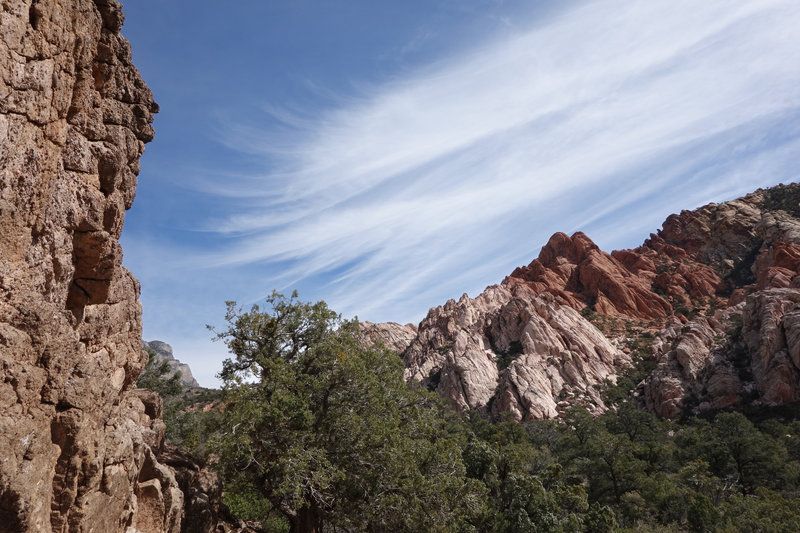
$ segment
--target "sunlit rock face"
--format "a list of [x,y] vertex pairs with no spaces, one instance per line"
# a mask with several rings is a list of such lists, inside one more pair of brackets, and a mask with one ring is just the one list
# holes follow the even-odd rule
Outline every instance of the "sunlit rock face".
[[142,342],[143,346],[152,350],[155,354],[155,362],[159,364],[166,362],[169,368],[169,372],[164,377],[171,377],[180,372],[179,381],[185,387],[201,387],[193,376],[190,366],[175,358],[172,346],[162,341],[154,340],[147,342]]
[[150,124],[158,107],[131,61],[130,44],[119,35],[124,16],[115,0],[0,0],[0,296],[0,529],[11,531],[120,531],[147,522],[146,530],[179,531],[182,496],[171,473],[156,462],[154,452],[164,438],[158,397],[131,389],[146,360],[141,347],[141,312],[138,281],[121,265],[122,251],[118,242],[126,210],[133,204],[140,157],[154,133]]
[[[634,398],[660,416],[673,417],[687,410],[695,412],[750,403],[773,405],[800,400],[800,184],[762,189],[739,199],[669,216],[661,229],[636,249],[603,252],[583,233],[553,235],[536,259],[472,300],[467,296],[430,310],[409,346],[395,345],[406,361],[406,376],[438,392],[460,410],[476,409],[496,418],[507,412],[517,419],[556,417],[572,404],[584,405],[596,413],[606,409],[600,390],[631,365],[630,350],[619,350],[644,332],[648,334],[643,356],[651,359],[654,370],[635,388]],[[594,317],[627,327],[600,331],[586,319]]]
[[764,405],[778,405],[800,400],[800,291],[792,288],[770,288],[749,294],[743,302],[716,313],[714,317],[703,317],[675,326],[663,328],[659,334],[661,349],[654,354],[659,363],[642,386],[648,408],[662,416],[675,417],[687,408],[696,411],[726,408],[748,402]]
[[658,236],[652,236],[645,246],[662,243],[682,247],[690,258],[708,263],[725,276],[724,293],[730,295],[722,308],[682,325],[663,327],[659,333],[660,347],[654,354],[659,364],[642,386],[648,408],[663,416],[675,416],[687,409],[695,412],[752,403],[763,405],[776,405],[800,400],[800,336],[795,315],[800,315],[800,218],[800,186],[793,184],[759,191],[725,204],[711,204],[694,211],[670,216]]
[[360,330],[366,341],[370,343],[381,343],[387,348],[397,353],[404,351],[417,335],[417,327],[412,324],[408,324],[402,325],[394,322],[378,323],[373,323],[368,321],[360,322]]
[[595,386],[607,379],[613,380],[617,370],[629,363],[629,357],[619,350],[590,323],[571,307],[558,303],[552,294],[537,295],[525,286],[509,287],[495,284],[473,300],[466,296],[431,310],[420,325],[417,337],[404,352],[407,378],[417,380],[449,399],[460,410],[474,409],[496,415],[507,412],[519,420],[557,416],[559,404],[567,397],[594,409],[605,408]]

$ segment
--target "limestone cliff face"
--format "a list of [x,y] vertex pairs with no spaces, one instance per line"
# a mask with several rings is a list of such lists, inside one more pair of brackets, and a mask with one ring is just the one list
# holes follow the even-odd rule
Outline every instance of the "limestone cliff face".
[[[465,296],[429,311],[407,348],[396,349],[406,359],[406,375],[445,395],[457,409],[477,409],[493,415],[509,412],[517,419],[554,417],[576,402],[598,412],[606,408],[598,391],[604,382],[614,380],[632,361],[621,349],[644,332],[648,340],[643,357],[651,358],[656,369],[637,387],[636,396],[652,411],[669,418],[687,410],[719,409],[750,402],[772,405],[800,400],[800,238],[800,183],[760,190],[730,202],[708,205],[668,217],[662,228],[636,249],[602,252],[584,233],[553,235],[533,262],[517,269],[499,285],[491,286],[474,300]],[[626,327],[600,331],[584,317],[597,317]]]
[[118,242],[125,212],[133,203],[140,157],[154,133],[150,124],[158,107],[131,61],[130,45],[119,34],[124,15],[115,0],[0,0],[0,329],[0,524],[9,531],[88,531],[179,531],[183,496],[171,472],[156,462],[154,451],[164,436],[157,397],[131,388],[146,360],[141,347],[141,313],[138,281],[121,265],[122,251]]

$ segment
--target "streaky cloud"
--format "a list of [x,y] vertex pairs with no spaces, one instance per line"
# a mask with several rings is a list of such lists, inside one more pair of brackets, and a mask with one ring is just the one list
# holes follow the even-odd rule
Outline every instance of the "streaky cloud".
[[[265,105],[264,121],[227,127],[220,141],[263,163],[264,171],[228,175],[224,188],[207,184],[205,190],[229,205],[229,214],[206,227],[229,237],[229,245],[218,251],[197,254],[196,260],[215,267],[262,266],[277,286],[317,277],[325,280],[318,293],[339,310],[371,319],[416,319],[444,295],[459,295],[464,287],[481,287],[512,269],[522,253],[542,245],[551,230],[603,230],[599,242],[633,245],[652,230],[651,217],[663,218],[673,206],[685,207],[790,178],[800,162],[800,131],[790,125],[800,112],[800,49],[795,31],[800,25],[800,4],[793,1],[666,1],[632,2],[614,0],[579,4],[520,30],[385,83],[364,86],[357,94],[343,95],[332,106],[311,114]],[[616,216],[623,228],[607,222]],[[647,213],[632,220],[626,213]],[[692,182],[693,192],[679,185]]]

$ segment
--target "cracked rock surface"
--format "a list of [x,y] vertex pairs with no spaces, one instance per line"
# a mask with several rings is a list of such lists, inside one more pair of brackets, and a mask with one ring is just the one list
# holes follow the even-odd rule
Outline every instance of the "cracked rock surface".
[[130,45],[119,33],[124,19],[120,4],[113,0],[0,0],[0,289],[0,520],[3,530],[49,532],[143,530],[141,524],[159,531],[180,531],[182,495],[172,474],[154,459],[164,433],[158,398],[132,387],[146,360],[141,348],[141,312],[138,281],[121,265],[122,251],[118,242],[126,211],[133,203],[140,156],[153,136],[152,119],[158,107],[131,61]]

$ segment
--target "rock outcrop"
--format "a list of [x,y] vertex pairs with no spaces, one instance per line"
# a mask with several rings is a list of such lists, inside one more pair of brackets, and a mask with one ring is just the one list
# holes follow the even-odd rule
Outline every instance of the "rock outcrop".
[[473,409],[496,415],[507,411],[519,420],[556,416],[560,402],[568,398],[596,409],[605,408],[596,387],[606,380],[613,381],[618,370],[630,362],[629,357],[619,350],[588,321],[572,308],[557,302],[552,294],[537,295],[529,287],[494,285],[473,300],[464,295],[458,302],[451,300],[443,306],[432,309],[420,325],[417,337],[404,352],[407,378],[417,380],[446,397],[459,410]]
[[588,307],[599,313],[639,320],[662,320],[696,302],[714,300],[723,285],[720,275],[710,266],[699,261],[678,245],[669,244],[661,235],[653,235],[643,246],[633,250],[614,251],[610,254],[603,252],[583,233],[579,232],[570,237],[562,233],[555,234],[541,252],[538,258],[526,267],[517,268],[503,283],[509,285],[523,282],[537,293],[547,292],[555,295],[559,301],[579,310]]
[[642,386],[648,408],[662,416],[673,417],[688,408],[698,411],[727,408],[747,401],[765,405],[778,405],[800,400],[800,290],[789,288],[772,288],[749,295],[743,302],[717,313],[714,317],[702,317],[682,325],[664,328],[659,335],[661,350],[656,353],[658,365]]
[[747,402],[768,405],[776,405],[800,400],[800,360],[790,354],[800,352],[795,322],[800,294],[800,185],[792,184],[758,191],[725,204],[711,204],[694,211],[671,216],[660,233],[652,238],[644,245],[681,246],[690,257],[709,263],[724,276],[723,292],[731,293],[725,307],[715,313],[711,319],[700,318],[678,328],[664,327],[660,334],[665,348],[655,353],[659,363],[642,387],[649,408],[662,416],[675,416],[686,408],[696,411],[725,408]]
[[222,495],[223,489],[221,480],[216,472],[209,470],[203,462],[174,447],[165,446],[159,454],[158,460],[171,468],[184,497],[182,532],[186,533],[214,531],[222,518],[219,511],[222,507]]
[[389,349],[399,353],[405,350],[417,335],[417,327],[412,324],[408,324],[402,325],[394,322],[376,323],[366,321],[360,323],[361,334],[366,338],[367,342],[374,343],[381,342]]
[[180,382],[185,387],[200,388],[199,384],[193,376],[189,365],[178,360],[174,356],[172,347],[167,343],[156,340],[143,342],[143,347],[151,349],[156,355],[156,363],[166,362],[171,370],[165,377],[171,377],[180,371]]
[[[599,412],[606,408],[600,390],[631,365],[629,344],[651,338],[635,357],[650,359],[655,368],[638,386],[636,394],[649,409],[668,418],[687,410],[721,409],[748,402],[772,405],[800,400],[800,215],[800,184],[791,184],[758,191],[726,203],[708,205],[668,217],[660,230],[635,249],[603,252],[583,233],[553,235],[538,257],[474,299],[466,296],[431,310],[419,326],[416,337],[403,349],[411,329],[405,329],[402,343],[386,342],[405,358],[407,376],[444,395],[457,409],[478,409],[496,417],[508,411],[517,419],[553,417],[577,402]],[[392,326],[370,325],[377,337],[398,338]],[[600,331],[587,318],[599,325],[613,323],[624,326]]]
[[120,235],[126,210],[133,204],[140,156],[153,135],[151,124],[157,106],[131,61],[130,45],[119,35],[124,16],[115,0],[0,0],[0,285],[0,527],[7,531],[65,532],[70,531],[180,531],[183,496],[171,471],[154,458],[164,432],[158,397],[131,388],[147,359],[141,347],[141,312],[138,281],[121,265]]
[[[583,233],[579,232],[570,237],[562,233],[556,233],[542,249],[538,258],[526,267],[516,269],[503,283],[510,285],[522,282],[538,294],[545,292],[555,295],[559,302],[577,309],[592,307],[600,313],[622,315],[645,319],[667,317],[672,311],[672,307],[668,301],[651,289],[652,279],[647,274],[655,275],[656,263],[640,253],[633,262],[627,257],[618,259],[602,251]],[[629,271],[620,259],[635,263],[638,268]]]
[[653,345],[653,357],[657,362],[657,366],[641,386],[646,407],[655,413],[668,418],[677,416],[688,407],[721,409],[738,403],[744,388],[737,369],[730,355],[734,349],[730,341],[739,318],[742,305],[711,317],[703,316],[684,324],[677,320],[670,321],[660,330]]

